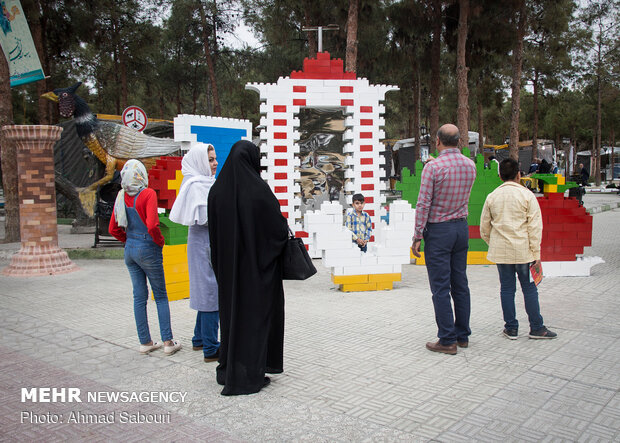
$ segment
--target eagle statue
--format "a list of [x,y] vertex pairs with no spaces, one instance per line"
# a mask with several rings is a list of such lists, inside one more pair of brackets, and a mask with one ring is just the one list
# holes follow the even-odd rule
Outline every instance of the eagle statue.
[[159,138],[147,135],[133,129],[117,123],[98,120],[84,100],[75,93],[81,82],[70,87],[55,89],[42,95],[42,97],[57,103],[60,115],[65,118],[74,117],[77,134],[84,144],[105,166],[104,176],[86,188],[80,191],[80,199],[86,211],[92,216],[94,208],[95,192],[97,188],[113,180],[115,170],[121,170],[127,159],[137,159],[143,162],[148,170],[154,165],[159,157],[180,152],[181,144],[171,139]]

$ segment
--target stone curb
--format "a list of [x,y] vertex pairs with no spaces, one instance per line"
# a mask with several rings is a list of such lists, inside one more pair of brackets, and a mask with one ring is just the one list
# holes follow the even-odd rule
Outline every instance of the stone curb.
[[599,206],[594,207],[590,209],[586,208],[586,209],[590,214],[594,214],[603,212],[613,210],[620,207],[620,202],[615,203],[607,204],[606,204]]

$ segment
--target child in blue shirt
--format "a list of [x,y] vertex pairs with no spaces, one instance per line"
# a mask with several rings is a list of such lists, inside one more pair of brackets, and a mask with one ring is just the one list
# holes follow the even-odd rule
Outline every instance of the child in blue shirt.
[[354,194],[352,198],[353,202],[353,207],[347,211],[345,226],[352,231],[352,241],[357,244],[362,252],[367,252],[367,244],[370,239],[372,232],[372,225],[370,217],[363,209],[365,205],[363,194]]

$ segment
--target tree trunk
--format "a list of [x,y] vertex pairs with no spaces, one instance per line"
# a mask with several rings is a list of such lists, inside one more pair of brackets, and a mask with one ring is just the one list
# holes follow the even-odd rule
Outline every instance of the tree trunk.
[[595,182],[596,186],[600,186],[601,182],[600,155],[602,145],[601,140],[602,122],[601,101],[602,103],[601,84],[601,78],[600,73],[597,76],[597,118],[596,139],[595,148],[596,162],[596,166],[594,170]]
[[[572,175],[577,174],[577,166],[576,161],[577,147],[576,130],[575,126],[571,126],[571,145],[573,146],[573,150],[572,163],[573,167],[571,173]],[[567,163],[567,171],[569,165]]]
[[439,100],[440,78],[441,35],[442,25],[442,17],[441,0],[433,0],[433,23],[431,55],[431,69],[430,92],[430,126],[429,130],[430,152],[436,152],[436,136],[439,126]]
[[180,93],[181,89],[181,85],[180,82],[177,81],[176,86],[176,98],[177,110],[177,114],[181,114],[182,113],[181,110],[182,110],[181,105],[181,97]]
[[217,25],[217,19],[219,12],[217,8],[217,0],[212,0],[213,9],[212,20],[212,37],[211,41],[213,46],[211,49],[213,63],[215,67],[218,62],[218,56],[219,52],[218,48]]
[[[116,48],[114,51],[114,60],[115,71],[114,75],[116,83],[116,85],[120,84],[120,79],[119,75],[120,69],[119,58],[118,53]],[[118,94],[118,89],[115,88],[116,94],[115,93],[116,114],[121,116],[121,100],[119,92]]]
[[119,54],[120,74],[121,86],[121,103],[122,113],[128,106],[128,91],[127,68],[126,59],[124,49],[120,48]]
[[[315,58],[317,54],[318,50],[317,43],[317,37],[314,32],[310,31],[311,32],[307,32],[308,38],[309,58]],[[310,7],[311,1],[307,0],[304,3],[304,13],[305,25],[309,27],[314,26],[311,19]]]
[[415,140],[414,147],[414,161],[420,160],[420,89],[420,84],[419,65],[415,60],[412,67],[413,81],[413,106],[414,104],[413,113],[413,136]]
[[595,176],[596,164],[597,159],[596,158],[596,127],[592,138],[591,152],[590,159],[590,178],[594,178]]
[[[0,139],[2,178],[2,182],[5,204],[5,236],[3,241],[8,243],[20,241],[20,222],[19,215],[18,180],[16,150],[15,144],[10,142],[5,142],[1,135]],[[4,125],[13,124],[13,113],[11,96],[9,67],[6,58],[2,49],[0,47],[0,128]]]
[[538,130],[539,113],[538,104],[538,71],[535,70],[533,84],[533,122],[532,145],[532,157],[533,159],[538,157],[538,142],[537,144]]
[[217,83],[215,73],[215,68],[213,58],[211,52],[209,40],[209,33],[207,27],[206,17],[201,0],[197,0],[197,7],[200,14],[202,26],[202,34],[203,44],[210,82],[216,116],[221,116],[221,109],[217,86]]
[[466,47],[468,27],[469,5],[469,0],[459,0],[459,15],[458,34],[456,71],[458,90],[457,123],[460,134],[460,139],[459,144],[461,149],[469,147],[469,110],[468,69],[466,65]]
[[[28,22],[38,56],[45,73],[45,65],[44,61],[46,53],[44,49],[44,33],[43,29],[40,5],[38,0],[33,2],[23,2],[24,7],[29,7],[24,12],[28,18]],[[47,83],[47,79],[43,79],[36,82],[38,101],[38,124],[46,125],[50,123],[49,108],[50,101],[41,97],[44,93],[48,92]]]
[[611,180],[615,179],[614,178],[615,162],[615,132],[613,127],[612,126],[610,135],[611,143],[611,162],[610,160],[611,166]]
[[[554,150],[553,155],[552,161],[556,161],[558,165],[558,174],[559,172],[559,163],[557,160],[557,155],[558,149],[563,150],[562,145],[562,136],[558,133],[556,133]],[[552,168],[552,173],[553,171],[553,166]]]
[[476,154],[480,153],[484,153],[484,138],[483,133],[484,129],[483,110],[482,103],[480,99],[479,97],[477,105],[478,117],[478,122],[479,138],[478,136],[479,144],[479,150]]
[[519,10],[519,17],[517,27],[517,41],[513,52],[512,75],[512,100],[511,119],[510,132],[509,155],[518,162],[519,123],[520,111],[520,94],[522,66],[523,46],[526,24],[526,4],[525,0],[521,0]]
[[358,26],[358,18],[359,0],[349,0],[349,6],[347,24],[346,60],[346,72],[356,72],[356,68],[358,44],[357,38]]
[[74,185],[66,179],[65,179],[60,171],[55,171],[55,189],[57,193],[62,195],[73,204],[76,214],[76,218],[74,222],[74,226],[85,226],[92,225],[93,220],[85,211],[79,198],[78,192]]
[[570,163],[570,152],[572,144],[572,142],[567,145],[569,146],[564,147],[564,155],[565,161],[564,174],[565,182],[569,181],[570,171],[570,167],[569,169]]

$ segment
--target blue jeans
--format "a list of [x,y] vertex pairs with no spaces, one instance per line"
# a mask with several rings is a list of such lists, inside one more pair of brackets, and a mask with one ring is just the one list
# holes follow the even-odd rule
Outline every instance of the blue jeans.
[[134,301],[134,313],[138,336],[141,344],[146,344],[151,341],[146,308],[148,298],[147,277],[153,291],[157,308],[161,338],[164,342],[173,339],[171,328],[170,313],[164,275],[163,265],[162,248],[149,240],[138,240],[128,237],[124,254],[125,263],[129,271],[132,280]]
[[537,288],[533,281],[530,281],[530,272],[528,263],[522,264],[497,264],[500,281],[500,294],[504,320],[506,329],[514,329],[518,330],[518,321],[516,317],[515,301],[516,285],[515,273],[518,277],[524,297],[526,312],[528,316],[531,331],[540,330],[543,326],[543,320],[540,311]]
[[[470,311],[470,294],[466,272],[468,244],[469,235],[467,221],[463,220],[438,223],[427,223],[424,233],[424,254],[438,329],[438,337],[441,345],[450,345],[457,341],[466,343],[471,332],[469,325]],[[451,301],[455,305],[453,314]]]
[[210,312],[198,311],[197,314],[196,321],[192,343],[194,347],[203,346],[203,352],[205,357],[210,357],[216,353],[219,348],[220,344],[218,340],[219,311]]

